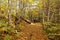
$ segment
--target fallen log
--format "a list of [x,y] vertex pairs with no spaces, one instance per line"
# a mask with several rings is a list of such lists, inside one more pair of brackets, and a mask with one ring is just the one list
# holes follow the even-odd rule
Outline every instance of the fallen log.
[[20,16],[21,19],[30,24],[31,24],[31,21]]

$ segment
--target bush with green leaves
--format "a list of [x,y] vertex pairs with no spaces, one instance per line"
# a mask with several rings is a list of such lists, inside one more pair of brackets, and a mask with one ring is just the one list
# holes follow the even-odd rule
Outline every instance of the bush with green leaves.
[[7,34],[4,38],[4,40],[12,40],[12,38],[8,35]]

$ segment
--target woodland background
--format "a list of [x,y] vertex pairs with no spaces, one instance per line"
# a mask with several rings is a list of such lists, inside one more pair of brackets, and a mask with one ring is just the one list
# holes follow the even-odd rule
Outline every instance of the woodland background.
[[[22,16],[24,18],[29,20],[34,23],[39,22],[43,25],[43,28],[46,32],[49,38],[55,40],[60,40],[60,0],[0,0],[0,35],[4,35],[3,36],[7,34],[3,34],[2,34],[4,30],[5,32],[6,33],[8,32],[10,34],[20,35],[18,34],[18,30],[20,32],[22,28],[23,30],[24,26],[23,22],[19,21],[17,22],[20,22],[20,26],[16,27],[18,25],[14,25],[18,23],[14,20],[17,18],[19,19],[17,20],[22,20],[18,17]],[[11,40],[10,35],[8,35],[4,37],[4,40],[10,40],[10,38]],[[0,36],[0,40],[2,39],[2,36]],[[27,28],[27,30],[28,30],[28,29]]]

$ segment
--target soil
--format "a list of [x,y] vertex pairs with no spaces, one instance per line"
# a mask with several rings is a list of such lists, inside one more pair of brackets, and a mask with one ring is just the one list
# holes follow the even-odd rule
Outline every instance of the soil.
[[33,23],[29,24],[26,24],[24,29],[21,31],[19,36],[17,40],[49,40],[47,36],[45,31],[43,29],[41,24],[39,23]]

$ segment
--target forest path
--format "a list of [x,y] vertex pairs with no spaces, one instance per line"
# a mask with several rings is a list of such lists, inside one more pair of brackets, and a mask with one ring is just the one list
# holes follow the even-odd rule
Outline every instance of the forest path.
[[39,23],[33,23],[31,24],[26,24],[24,29],[23,29],[21,33],[20,31],[19,39],[16,40],[49,40],[47,36],[45,31],[43,29],[41,24]]

